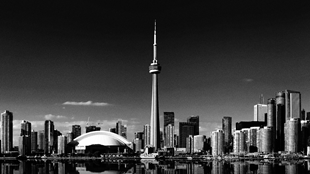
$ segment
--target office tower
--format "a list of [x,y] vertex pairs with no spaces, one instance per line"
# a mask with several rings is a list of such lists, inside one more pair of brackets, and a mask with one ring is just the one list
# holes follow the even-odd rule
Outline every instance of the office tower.
[[252,152],[258,152],[259,144],[259,131],[260,127],[251,127],[249,133],[250,134],[249,136],[250,138],[249,143],[250,147],[249,145],[249,150],[250,154]]
[[179,136],[176,134],[174,134],[174,147],[178,147],[179,146],[178,142],[179,144]]
[[68,132],[66,135],[67,139],[67,141],[69,144],[72,140],[73,142],[73,139],[72,132]]
[[267,107],[267,125],[271,130],[272,134],[271,139],[272,151],[276,150],[275,149],[275,146],[274,146],[276,142],[276,103],[274,98],[270,98],[269,100],[268,98]]
[[150,144],[150,126],[151,125],[148,124],[144,125],[144,140],[145,146],[151,145]]
[[45,144],[44,141],[45,143],[45,135],[44,137],[45,131],[44,130],[40,130],[38,133],[38,140],[37,138],[38,144],[38,150],[40,151],[44,151],[45,147],[44,148]]
[[0,131],[1,137],[1,153],[7,153],[12,150],[13,144],[13,113],[9,111],[5,110],[1,115],[1,133]]
[[86,126],[86,133],[94,131],[100,131],[101,128],[96,126],[90,125],[92,126]]
[[310,112],[307,112],[306,114],[306,118],[304,119],[309,120],[310,120]]
[[227,116],[226,116],[222,118],[222,129],[224,132],[224,143],[225,153],[229,152],[229,148],[232,144],[232,118]]
[[58,145],[57,152],[59,154],[64,154],[66,153],[65,148],[66,150],[67,141],[67,137],[63,135],[60,135],[56,138],[58,139],[58,143],[57,147]]
[[79,125],[72,125],[72,138],[74,139],[79,136],[81,135],[81,126]]
[[223,155],[224,151],[223,152],[224,148],[223,150],[224,145],[223,147],[224,141],[224,132],[222,130],[218,130],[216,131],[212,131],[211,136],[211,142],[212,152],[212,156],[219,156]]
[[53,140],[54,138],[53,150],[55,153],[58,152],[58,136],[61,136],[63,134],[59,131],[58,130],[54,130],[54,136]]
[[179,122],[179,147],[184,148],[186,147],[186,138],[190,135],[194,135],[194,125],[196,124],[192,123],[184,122]]
[[28,135],[22,135],[21,136],[20,135],[18,139],[19,145],[18,147],[19,151],[19,155],[27,155],[27,142],[29,138]]
[[301,120],[306,120],[306,112],[303,108],[301,111]]
[[51,154],[54,149],[54,125],[53,121],[49,120],[46,120],[44,126],[44,153],[47,154]]
[[258,131],[260,131],[259,135],[260,133],[260,139],[261,143],[260,152],[267,153],[271,153],[272,151],[272,147],[273,143],[272,139],[273,135],[272,136],[273,131],[272,133],[272,129],[273,128],[265,126],[267,127],[262,128]]
[[265,121],[263,122],[267,121],[265,119],[265,115],[267,112],[267,105],[263,104],[257,104],[255,105],[254,106],[254,121]]
[[117,133],[116,132],[116,128],[109,128],[109,132]]
[[136,154],[137,152],[141,152],[141,151],[143,148],[143,140],[138,138],[136,138],[134,139],[135,149]]
[[292,118],[301,118],[301,96],[300,92],[290,90],[286,90],[284,91],[285,95],[285,115],[286,121],[290,120]]
[[116,124],[116,134],[123,136],[125,138],[127,138],[127,129],[126,125],[123,125],[122,120],[118,120]]
[[190,116],[187,120],[187,122],[192,123],[193,123],[194,127],[194,135],[199,135],[199,116]]
[[38,137],[38,133],[36,131],[32,130],[31,135],[31,153],[33,153],[37,152],[38,148],[38,140],[37,142]]
[[244,139],[245,141],[244,137],[245,137],[243,132],[239,130],[236,130],[234,133],[234,134],[233,138],[234,136],[233,150],[234,154],[239,154],[244,152],[246,150],[244,149],[245,145],[244,147],[245,142]]
[[194,141],[193,145],[194,143],[194,147],[193,149],[194,153],[204,152],[205,150],[205,146],[206,136],[204,135],[195,135],[194,137]]
[[256,127],[261,127],[261,128],[267,125],[266,122],[260,121],[242,121],[240,122],[236,122],[236,130],[241,130],[245,128]]
[[284,132],[285,114],[285,97],[284,92],[278,92],[276,95],[276,138],[275,151],[284,151]]
[[285,129],[285,151],[293,153],[295,153],[299,151],[299,138],[301,127],[300,122],[300,118],[291,118],[291,119],[286,121],[284,131]]
[[26,136],[25,142],[23,143],[25,143],[25,147],[24,152],[25,150],[25,155],[29,155],[31,152],[31,123],[25,120],[24,119],[21,123],[21,131],[20,136]]
[[240,130],[243,132],[244,136],[244,142],[245,144],[244,147],[245,145],[244,150],[245,152],[249,152],[250,140],[250,129],[248,128],[244,128]]
[[[174,142],[173,144],[174,138],[174,112],[164,112],[164,145],[167,147],[174,147]],[[167,132],[168,131],[170,132]]]
[[186,137],[186,152],[190,154],[192,154],[194,149],[194,140],[193,135],[188,135],[190,136]]
[[300,147],[299,149],[304,153],[302,154],[307,154],[307,149],[308,143],[310,140],[310,121],[308,120],[301,120],[301,126]]
[[174,125],[170,124],[168,124],[168,125],[163,128],[165,128],[164,130],[166,134],[164,140],[166,148],[167,147],[174,147]]
[[155,22],[154,34],[153,55],[153,62],[150,64],[149,69],[149,73],[153,74],[152,75],[152,94],[151,113],[150,125],[151,127],[150,140],[150,144],[155,147],[155,152],[160,146],[160,133],[159,114],[159,109],[158,90],[158,74],[160,73],[161,69],[161,67],[157,61],[157,52],[156,33],[156,20]]

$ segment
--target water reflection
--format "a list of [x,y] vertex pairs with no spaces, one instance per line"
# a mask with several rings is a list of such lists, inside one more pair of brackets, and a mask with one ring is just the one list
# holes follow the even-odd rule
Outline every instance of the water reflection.
[[89,174],[93,173],[108,174],[129,173],[134,174],[228,174],[268,174],[279,173],[291,174],[306,173],[310,174],[310,161],[305,160],[295,161],[270,162],[262,161],[237,161],[233,162],[221,161],[194,162],[190,161],[143,161],[139,162],[129,161],[110,161],[108,162],[92,160],[93,161],[9,161],[11,162],[3,161],[1,163],[1,174]]

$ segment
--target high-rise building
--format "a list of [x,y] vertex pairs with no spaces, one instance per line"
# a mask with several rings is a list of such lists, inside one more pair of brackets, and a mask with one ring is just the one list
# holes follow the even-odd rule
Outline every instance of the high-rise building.
[[301,118],[301,93],[296,91],[288,90],[286,90],[284,91],[285,95],[285,115],[286,121],[291,119],[292,118]]
[[116,128],[109,128],[109,132],[117,133],[116,132]]
[[276,95],[276,138],[275,151],[284,151],[284,132],[285,114],[285,96],[284,92],[278,92]]
[[[276,102],[274,98],[269,98],[267,104],[267,125],[270,129],[272,135],[271,136],[271,150],[273,151],[275,150],[276,136]],[[266,130],[262,130],[265,132],[266,132]],[[269,129],[268,130],[269,132]]]
[[59,135],[57,138],[58,140],[58,144],[57,153],[60,154],[65,154],[66,152],[67,137],[63,135]]
[[86,133],[94,131],[100,131],[101,128],[93,125],[89,125],[91,126],[86,126]]
[[300,137],[299,139],[301,129],[300,118],[291,118],[291,119],[286,121],[284,130],[285,132],[285,151],[293,153],[295,153],[299,152],[299,145]]
[[116,124],[116,134],[117,134],[124,137],[125,138],[127,138],[127,129],[126,125],[123,125],[122,120],[118,120]]
[[194,153],[204,152],[205,150],[205,146],[206,136],[204,135],[195,135],[194,138],[194,144],[193,142],[194,146]]
[[249,137],[250,137],[249,142],[249,152],[258,152],[259,148],[259,138],[260,140],[259,131],[260,127],[251,127],[249,133],[250,134]]
[[193,135],[188,135],[190,136],[186,137],[186,152],[190,154],[194,153],[194,139]]
[[54,141],[53,148],[53,152],[56,152],[54,153],[58,152],[58,136],[61,136],[63,134],[61,132],[55,129],[54,132],[54,139],[53,137]]
[[144,126],[144,140],[145,146],[150,145],[150,126],[151,125],[147,124],[145,125]]
[[273,144],[272,139],[272,129],[273,128],[265,126],[267,127],[262,128],[258,131],[260,131],[259,135],[260,133],[260,139],[261,143],[260,148],[260,152],[267,153],[271,153],[272,151]]
[[81,135],[81,126],[79,125],[72,125],[72,138],[74,139],[79,136]]
[[20,136],[25,136],[25,139],[23,139],[24,141],[23,140],[24,146],[23,144],[24,148],[23,150],[25,154],[25,155],[29,155],[31,152],[31,123],[25,120],[24,119],[21,123],[21,132]]
[[212,152],[212,156],[219,156],[223,155],[224,151],[223,152],[224,148],[224,145],[223,147],[224,141],[224,132],[221,130],[216,130],[218,131],[213,131],[211,134],[211,142]]
[[190,116],[187,120],[187,122],[192,123],[193,123],[194,127],[194,135],[199,135],[199,116]]
[[226,116],[222,118],[222,129],[224,132],[224,144],[225,152],[228,152],[229,147],[232,145],[232,117],[230,117]]
[[19,145],[18,147],[20,156],[21,155],[27,155],[28,151],[27,153],[28,149],[27,144],[29,141],[30,137],[27,135],[23,135],[19,136],[18,143],[19,141]]
[[50,120],[46,120],[44,126],[44,153],[47,154],[51,154],[53,152],[54,148],[54,122]]
[[174,112],[164,112],[164,145],[167,147],[174,147],[174,142],[173,144],[174,138]]
[[5,110],[1,115],[1,133],[0,131],[1,139],[1,153],[6,153],[12,150],[13,144],[13,113],[9,111]]
[[164,130],[166,133],[164,140],[165,142],[165,146],[168,147],[174,147],[174,125],[170,124],[168,124],[168,125],[163,128],[165,128]]
[[264,121],[265,123],[266,119],[265,116],[267,113],[267,105],[263,104],[258,104],[254,105],[254,121]]
[[195,123],[183,122],[179,122],[179,147],[184,148],[186,147],[186,138],[191,135],[194,135],[194,129]]
[[66,135],[67,139],[67,141],[69,144],[72,140],[73,142],[72,132],[68,132]]
[[31,153],[37,152],[38,148],[38,140],[37,142],[38,137],[38,133],[36,131],[32,130],[31,135]]
[[38,140],[37,138],[38,144],[38,150],[40,151],[44,151],[45,147],[45,142],[44,144],[45,140],[45,130],[40,130],[38,133]]
[[151,111],[151,115],[150,124],[151,128],[150,139],[150,144],[155,147],[155,152],[160,146],[160,132],[159,113],[159,109],[158,90],[158,74],[159,74],[161,70],[161,66],[159,64],[157,60],[157,52],[156,33],[156,20],[155,22],[154,33],[153,56],[153,60],[149,67],[149,73],[153,74],[152,75],[152,94]]

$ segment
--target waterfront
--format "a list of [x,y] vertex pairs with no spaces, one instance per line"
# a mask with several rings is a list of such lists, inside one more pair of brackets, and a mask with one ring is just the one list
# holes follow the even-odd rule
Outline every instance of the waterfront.
[[44,160],[36,161],[17,161],[1,161],[1,174],[85,174],[98,173],[102,174],[111,173],[116,173],[154,174],[158,174],[162,173],[167,174],[205,174],[203,173],[212,174],[261,174],[284,173],[288,174],[303,173],[310,173],[310,160],[283,161],[279,162],[261,161],[240,161],[236,162],[220,161],[196,162],[190,161],[177,161],[179,162],[171,161],[120,161],[122,160],[105,162],[100,160],[78,161],[49,161],[51,160],[43,161]]

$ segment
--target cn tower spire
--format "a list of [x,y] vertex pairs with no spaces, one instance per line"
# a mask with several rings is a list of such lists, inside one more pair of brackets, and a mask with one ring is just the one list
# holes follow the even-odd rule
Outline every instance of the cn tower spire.
[[158,64],[157,59],[157,52],[156,33],[156,21],[155,19],[154,31],[154,35],[153,54],[153,60],[149,67],[149,73],[152,74],[152,94],[151,111],[150,128],[151,126],[150,137],[150,145],[153,146],[156,151],[160,148],[160,133],[159,114],[159,109],[158,90],[158,74],[159,74],[161,70],[161,66]]
[[153,56],[153,63],[157,63],[157,50],[156,35],[156,21],[155,19],[154,28],[154,38],[153,51],[154,51]]

